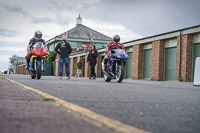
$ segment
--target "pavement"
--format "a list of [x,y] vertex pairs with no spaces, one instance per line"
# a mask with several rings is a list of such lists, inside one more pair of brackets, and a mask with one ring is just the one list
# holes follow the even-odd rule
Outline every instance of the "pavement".
[[113,133],[115,132],[105,128],[99,127],[87,121],[80,116],[71,112],[65,108],[54,103],[53,99],[47,99],[35,93],[25,89],[21,87],[2,78],[0,78],[0,133]]
[[117,83],[113,80],[109,83],[107,83],[101,78],[94,80],[90,80],[86,78],[77,78],[73,77],[69,80],[64,79],[60,80],[58,77],[48,76],[42,76],[41,80],[32,80],[29,75],[3,75],[6,77],[26,85],[64,100],[73,104],[81,107],[86,108],[96,113],[120,122],[145,131],[156,133],[196,133],[200,132],[200,86],[193,86],[193,83],[189,82],[163,81],[132,80],[126,79],[121,83]]

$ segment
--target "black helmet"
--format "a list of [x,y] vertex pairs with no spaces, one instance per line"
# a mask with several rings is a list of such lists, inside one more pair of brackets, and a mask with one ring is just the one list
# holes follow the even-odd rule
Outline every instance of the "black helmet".
[[113,37],[113,41],[118,42],[120,41],[120,36],[118,35],[114,35]]
[[42,32],[39,30],[35,32],[35,38],[37,39],[41,39],[42,37]]

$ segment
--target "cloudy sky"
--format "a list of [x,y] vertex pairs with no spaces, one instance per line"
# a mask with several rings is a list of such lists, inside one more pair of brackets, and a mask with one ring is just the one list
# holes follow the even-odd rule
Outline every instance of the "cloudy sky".
[[32,38],[35,31],[39,29],[43,32],[43,38],[47,40],[65,31],[64,23],[68,23],[67,29],[70,29],[76,26],[76,19],[80,13],[83,20],[83,24],[111,37],[115,34],[120,34],[122,42],[128,41],[140,38],[154,35],[200,24],[200,7],[199,9],[200,0],[1,0],[0,3],[0,71],[3,71],[7,69],[9,64],[9,59],[13,54],[17,54],[19,56],[26,56],[26,47],[30,38]]

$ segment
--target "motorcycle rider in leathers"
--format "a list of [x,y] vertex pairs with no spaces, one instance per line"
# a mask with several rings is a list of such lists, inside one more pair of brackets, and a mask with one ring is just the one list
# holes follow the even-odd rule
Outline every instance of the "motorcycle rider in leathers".
[[32,55],[33,46],[34,46],[36,42],[43,42],[44,46],[45,45],[45,41],[46,40],[42,39],[42,33],[39,29],[38,31],[36,31],[33,38],[31,39],[30,39],[27,49],[27,55],[25,56],[27,64],[25,68],[28,69],[29,69],[29,66],[30,58]]
[[107,45],[105,50],[105,54],[106,54],[103,60],[102,65],[103,72],[106,73],[107,61],[108,61],[111,54],[111,50],[114,49],[122,49],[126,52],[124,47],[123,44],[120,43],[120,36],[118,35],[114,35],[113,38],[112,42]]

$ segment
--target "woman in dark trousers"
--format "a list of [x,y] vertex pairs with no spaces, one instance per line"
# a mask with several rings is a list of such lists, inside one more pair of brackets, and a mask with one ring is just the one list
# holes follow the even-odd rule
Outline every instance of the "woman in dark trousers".
[[95,78],[96,80],[95,67],[97,61],[96,58],[98,57],[98,53],[94,44],[93,46],[92,44],[91,49],[88,55],[87,62],[91,63],[90,64],[91,70],[89,79],[91,79],[92,76],[94,80]]

